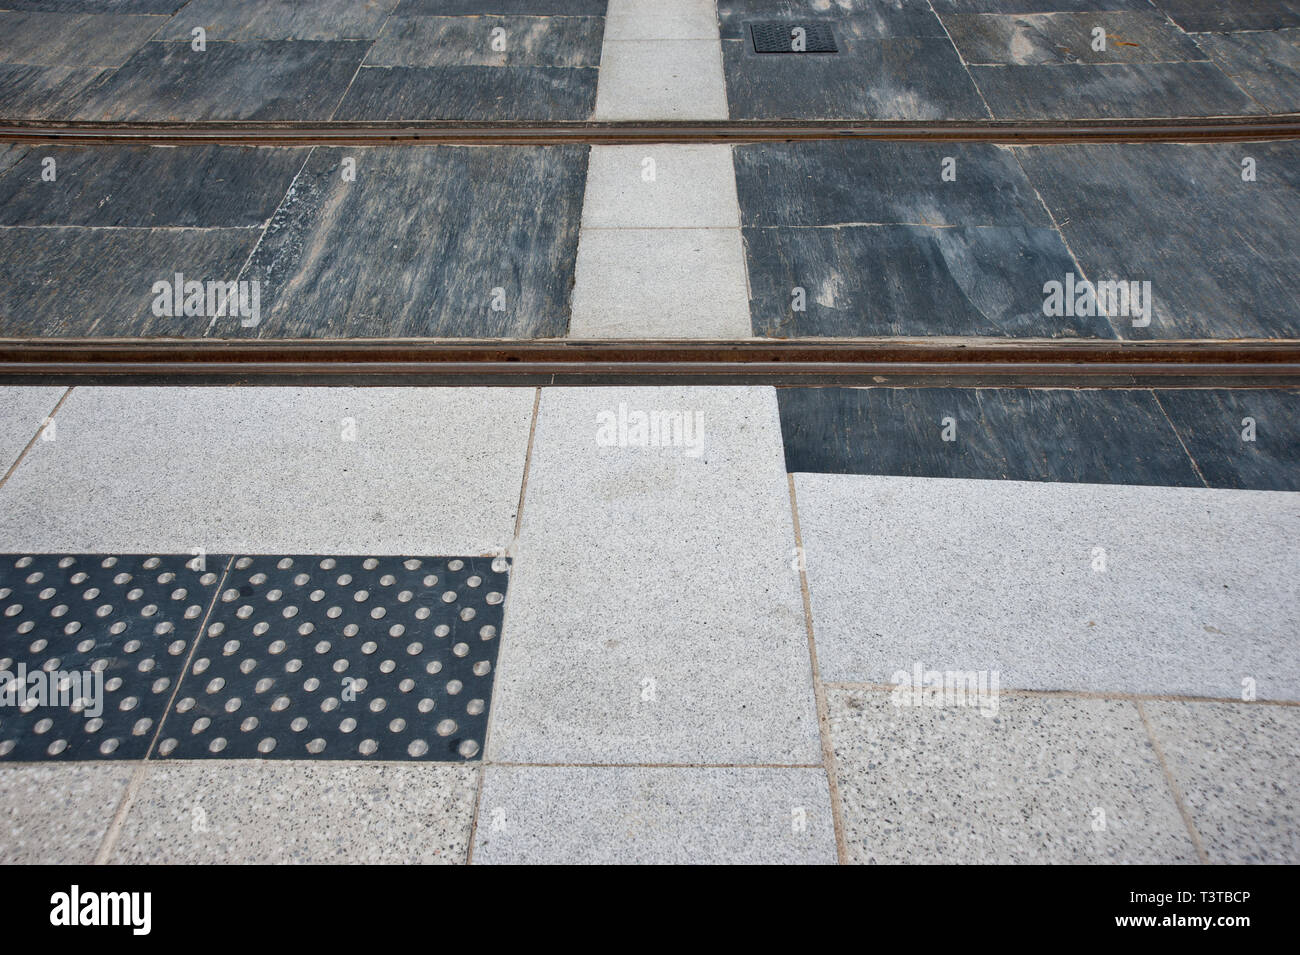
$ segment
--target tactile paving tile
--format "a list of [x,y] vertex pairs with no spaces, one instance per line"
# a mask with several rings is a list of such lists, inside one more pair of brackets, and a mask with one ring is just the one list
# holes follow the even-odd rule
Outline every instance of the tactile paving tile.
[[[5,760],[139,758],[145,756],[229,559],[208,554],[202,570],[189,566],[195,559],[187,556],[29,555],[0,555],[0,672],[0,757]],[[61,691],[59,700],[19,698],[19,677],[25,666],[28,694],[37,688],[30,675],[43,671],[57,676],[36,678]],[[102,674],[102,696],[94,689],[96,672]],[[102,712],[94,716],[96,696],[102,699]]]
[[160,734],[157,756],[178,758],[219,757],[464,761],[482,753],[510,564],[506,558],[238,557],[225,583],[218,603]]
[[[816,21],[785,21],[775,22],[769,21],[749,24],[755,53],[793,53],[797,52],[820,53],[837,53],[838,51],[830,24]],[[799,26],[806,31],[804,51],[793,50],[792,29]]]

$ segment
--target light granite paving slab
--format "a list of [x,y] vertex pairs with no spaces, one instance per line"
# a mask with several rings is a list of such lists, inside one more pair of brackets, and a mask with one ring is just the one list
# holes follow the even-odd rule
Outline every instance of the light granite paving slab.
[[134,771],[136,763],[80,763],[61,765],[18,764],[0,767],[0,864],[70,864],[87,865],[92,863]]
[[772,388],[552,388],[542,393],[506,616],[488,749],[491,760],[534,763],[818,764],[821,760],[799,579],[792,567],[793,533],[775,398]]
[[821,769],[655,768],[636,767],[494,767],[487,767],[472,862],[481,864],[835,864],[836,852],[826,775]]
[[926,670],[999,671],[1003,688],[1058,689],[1237,697],[1245,676],[1255,677],[1262,699],[1300,700],[1300,595],[1294,581],[1300,562],[1300,496],[1283,492],[808,474],[794,476],[820,668],[826,681],[894,683],[893,675],[919,664]]
[[110,862],[131,864],[328,863],[464,864],[477,786],[476,766],[411,766],[389,763],[272,762],[259,760],[219,761],[152,763],[127,815]]
[[602,52],[594,120],[654,120],[727,119],[728,111],[719,40],[617,40],[606,38]]
[[1128,701],[1060,699],[1002,695],[991,717],[972,706],[896,706],[889,691],[830,689],[827,695],[848,859],[857,863],[1196,863],[1195,849],[1135,705]]
[[750,335],[749,305],[745,281],[745,262],[738,229],[588,229],[582,232],[578,251],[573,302],[569,333],[574,338],[744,338]]
[[647,4],[640,0],[610,0],[606,13],[605,36],[612,40],[680,40],[685,39],[716,40],[718,36],[718,24],[714,0],[658,0],[653,4]]
[[199,546],[209,553],[482,554],[509,545],[512,536],[534,400],[532,389],[484,389],[96,388],[77,388],[59,410],[57,441],[37,442],[0,492],[0,550],[48,552],[187,552]]
[[1300,860],[1300,708],[1265,705],[1149,701],[1142,705],[1211,863],[1297,864]]
[[581,223],[583,228],[737,228],[740,223],[735,178],[730,147],[719,145],[658,145],[593,146],[590,153]]
[[0,477],[14,463],[27,445],[42,429],[46,421],[66,389],[61,387],[17,386],[0,387]]

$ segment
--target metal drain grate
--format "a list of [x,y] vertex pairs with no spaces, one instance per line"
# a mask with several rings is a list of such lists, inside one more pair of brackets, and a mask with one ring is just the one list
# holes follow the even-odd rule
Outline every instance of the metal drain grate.
[[0,756],[9,760],[142,758],[153,738],[205,614],[210,607],[228,558],[208,556],[205,572],[191,569],[185,556],[7,555],[0,557],[0,741]]
[[[755,53],[838,53],[831,26],[827,23],[818,21],[782,22],[769,21],[749,24]],[[799,29],[803,31],[802,35],[798,34]]]
[[[0,756],[6,760],[142,758],[155,738],[157,757],[294,758],[462,761],[480,756],[491,696],[509,567],[506,558],[225,557],[207,556],[207,571],[188,568],[185,556],[0,556]],[[54,684],[61,697],[18,692],[20,674],[28,687]],[[206,616],[207,626],[197,647],[192,647]]]

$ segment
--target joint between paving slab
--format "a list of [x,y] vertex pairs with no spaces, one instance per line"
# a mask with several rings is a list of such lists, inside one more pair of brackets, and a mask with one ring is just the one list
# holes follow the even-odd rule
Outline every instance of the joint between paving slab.
[[1189,461],[1193,470],[1206,488],[1211,487],[1201,471],[1199,464],[1192,455],[1176,425],[1169,416],[1160,399],[1156,389],[1150,389],[1153,399],[1160,410],[1175,437],[1178,441]]
[[827,777],[838,863],[845,864],[849,860],[842,816],[842,811],[828,707],[820,673],[814,636],[810,596],[799,519],[794,476],[788,473],[787,478],[796,550],[798,558],[801,591],[813,686],[823,760],[822,768]]
[[[1215,703],[1257,706],[1300,707],[1300,700],[1264,699],[1246,700],[1230,697],[1210,697],[1181,694],[1135,693],[1077,690],[1051,690],[1020,688],[999,688],[1000,695],[1048,698],[1105,700],[1139,702]],[[823,684],[826,688],[841,691],[893,692],[897,688],[896,684],[865,681],[827,681]]]
[[1181,790],[1171,772],[1156,734],[1140,700],[1133,700],[1134,704],[1145,729],[1173,798],[1196,850],[1199,860],[1203,864],[1209,864],[1209,858],[1190,812],[1186,805]]
[[185,678],[189,671],[210,619],[235,560],[235,554],[228,557],[227,563],[216,586],[208,608],[199,624],[191,647],[156,729],[143,758],[139,760],[102,841],[94,861],[97,866],[107,864],[119,839],[127,817],[148,771],[148,761],[153,753],[164,728],[167,716],[174,706]]
[[1,489],[10,477],[14,473],[25,458],[29,451],[39,439],[73,390],[75,386],[69,386],[58,400],[42,422],[33,436],[26,444],[13,463],[0,478],[0,487]]

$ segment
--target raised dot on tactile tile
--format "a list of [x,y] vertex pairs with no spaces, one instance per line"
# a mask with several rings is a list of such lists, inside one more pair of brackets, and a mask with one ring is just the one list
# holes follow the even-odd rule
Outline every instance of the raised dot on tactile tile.
[[170,687],[170,678],[166,677],[161,677],[154,682],[151,688],[152,692],[156,694],[163,692]]
[[377,649],[377,644],[371,640],[366,642],[361,645],[361,652],[366,655],[373,654]]
[[[239,592],[234,589],[228,589],[222,593],[221,598],[222,602],[228,603],[233,602],[239,598]],[[133,591],[127,596],[131,599],[138,599],[139,591]],[[137,597],[131,597],[131,594],[137,594]]]
[[457,731],[457,724],[452,719],[444,719],[437,724],[436,731],[440,736],[448,736]]
[[404,603],[409,602],[414,596],[411,590],[403,590],[398,593],[397,598],[399,602]]
[[113,611],[113,605],[105,604],[98,607],[95,612],[97,617],[102,618],[109,616]]
[[174,738],[169,738],[162,741],[159,746],[159,753],[164,756],[168,755],[175,750],[178,745],[178,741]]
[[370,595],[368,591],[363,589],[354,593],[353,597],[354,601],[359,603],[367,601]]
[[417,708],[421,714],[426,714],[433,710],[436,704],[434,700],[426,697],[420,700],[417,706]]
[[482,581],[482,578],[476,575],[474,575],[467,578],[466,582],[468,586],[475,588],[481,585]]
[[294,584],[297,586],[302,586],[309,582],[310,576],[304,573],[299,573],[294,578]]
[[239,668],[241,672],[246,675],[250,674],[257,666],[257,661],[252,658],[247,658],[241,662]]
[[389,628],[389,635],[393,637],[400,637],[405,633],[406,629],[404,625],[397,624]]
[[480,715],[484,712],[485,706],[484,700],[476,698],[469,701],[466,706],[467,715],[476,716]]
[[330,642],[322,640],[317,643],[314,648],[315,652],[319,655],[327,654],[331,648]]
[[321,569],[330,570],[336,566],[336,561],[331,558],[325,558],[320,561],[319,566]]
[[96,717],[86,721],[85,726],[85,731],[92,734],[98,731],[104,725],[104,721],[100,718]]
[[409,571],[416,571],[422,566],[422,562],[417,559],[408,559],[403,562],[404,568]]
[[275,640],[268,646],[268,650],[272,655],[277,655],[283,652],[286,648],[286,643],[282,640]]
[[22,604],[12,604],[6,608],[4,612],[6,617],[11,617],[15,616],[22,611]]
[[370,612],[371,619],[381,619],[386,616],[386,608],[382,606],[376,606]]
[[332,667],[333,671],[337,673],[345,672],[349,667],[349,661],[345,659],[338,659],[333,662]]
[[302,660],[294,658],[286,662],[284,669],[289,673],[294,673],[299,671],[302,667]]
[[142,673],[147,673],[152,671],[156,665],[155,661],[151,658],[143,658],[137,666],[137,670]]
[[223,655],[229,656],[234,654],[239,650],[241,643],[237,640],[229,640],[223,646]]
[[309,595],[309,599],[313,602],[318,602],[324,598],[326,592],[318,589],[313,591]]
[[468,644],[462,642],[454,645],[452,651],[455,656],[463,658],[468,655],[470,649]]
[[370,702],[369,707],[371,711],[376,713],[380,712],[386,708],[387,704],[385,699],[381,697],[377,697]]
[[255,609],[250,605],[243,605],[236,610],[236,617],[242,620],[247,619],[253,615]]
[[199,605],[190,605],[184,612],[184,619],[191,620],[197,618],[203,610]]
[[355,637],[359,632],[359,627],[354,624],[349,624],[344,627],[343,632],[345,637]]
[[348,716],[339,723],[339,730],[344,733],[349,733],[355,730],[357,723],[355,719]]
[[399,733],[405,730],[407,724],[405,719],[399,717],[390,721],[389,728],[390,732]]
[[490,672],[491,664],[487,661],[480,661],[475,663],[473,669],[474,674],[478,676],[484,676]]
[[267,754],[273,751],[276,745],[276,740],[272,737],[268,737],[261,740],[258,744],[257,748],[260,753]]
[[417,641],[408,645],[407,650],[407,654],[414,656],[422,652],[424,645]]
[[465,758],[471,758],[477,754],[479,749],[478,743],[474,740],[466,739],[459,744],[458,751],[461,756]]
[[177,640],[168,645],[168,651],[169,655],[176,656],[184,652],[186,648],[186,641],[182,640]]
[[306,718],[302,717],[297,717],[291,721],[290,728],[295,732],[300,732],[309,726]]
[[187,712],[196,705],[196,700],[190,696],[182,699],[176,704],[176,711],[183,714]]
[[352,575],[345,573],[336,578],[336,583],[340,586],[345,586],[350,585],[353,579]]
[[392,673],[396,668],[396,662],[390,659],[384,659],[380,665],[380,671],[385,674]]
[[303,682],[304,689],[309,692],[313,692],[320,687],[320,682],[316,677],[312,677]]
[[122,686],[123,682],[120,677],[115,676],[108,679],[105,684],[105,688],[110,692],[114,692]]
[[437,674],[443,667],[440,661],[435,660],[427,663],[425,668],[427,673],[431,674]]
[[172,591],[171,595],[171,599],[178,601],[185,599],[188,595],[188,588],[178,588]]
[[381,576],[379,582],[381,586],[392,586],[395,582],[395,577],[389,574]]
[[208,747],[209,751],[215,754],[221,752],[226,748],[227,742],[224,737],[216,737],[209,743]]
[[103,755],[110,755],[115,752],[119,745],[119,740],[116,738],[106,738],[101,744],[98,751]]
[[155,634],[159,636],[164,636],[173,631],[174,627],[172,623],[165,621],[158,623],[154,629]]
[[423,756],[427,753],[429,748],[427,742],[422,739],[412,740],[408,745],[407,751],[410,756],[417,758]]
[[22,622],[18,626],[16,631],[20,634],[25,634],[31,632],[35,626],[35,622],[30,620]]
[[306,744],[306,748],[309,753],[318,754],[324,751],[326,747],[326,741],[321,738],[315,738]]
[[280,560],[277,564],[277,568],[282,570],[291,568],[293,565],[293,558],[285,557]]
[[216,582],[217,578],[216,574],[209,572],[203,574],[200,578],[200,583],[206,586]]
[[358,751],[364,755],[371,755],[377,751],[378,745],[376,741],[372,739],[363,739],[358,746]]
[[41,653],[48,645],[48,641],[43,638],[39,638],[30,644],[29,649],[30,653]]
[[5,740],[0,742],[0,756],[6,756],[13,750],[16,744],[15,740]]
[[500,573],[504,572],[508,569],[509,565],[508,561],[504,557],[500,557],[493,559],[491,567],[494,572]]
[[271,678],[263,678],[258,680],[255,686],[255,692],[259,694],[263,693],[270,689],[274,684],[274,680]]
[[419,620],[426,620],[431,614],[430,608],[424,607],[420,607],[415,612],[415,617]]
[[57,739],[52,741],[47,748],[47,753],[52,756],[61,754],[67,747],[67,741],[63,739]]
[[279,712],[287,709],[290,704],[289,697],[281,696],[275,699],[271,705],[271,709],[276,712]]
[[[110,556],[104,559],[101,563],[101,567],[107,569],[116,565],[118,561],[116,557]],[[20,564],[16,566],[27,566],[24,564]],[[30,563],[30,559],[28,559]]]
[[153,720],[148,717],[143,717],[134,724],[132,730],[132,734],[136,736],[142,736],[153,726]]
[[[299,626],[298,631],[299,635],[303,636],[307,636],[314,632],[315,626],[310,622],[305,622]],[[328,643],[324,645],[328,647]]]
[[266,599],[272,602],[276,602],[282,597],[283,593],[280,589],[271,589],[266,595]]
[[298,614],[298,606],[290,605],[283,608],[282,612],[282,616],[287,619],[294,617]]
[[485,600],[488,604],[493,605],[500,604],[504,598],[500,592],[492,591],[486,594]]
[[406,693],[410,692],[415,687],[415,681],[409,678],[405,678],[399,682],[398,687],[401,692]]
[[71,566],[76,562],[74,557],[70,556],[65,556],[60,559],[57,565],[60,568],[66,568]]
[[259,725],[259,719],[255,716],[248,716],[241,723],[240,728],[242,732],[250,732],[256,729]]
[[446,591],[442,594],[441,598],[444,603],[453,603],[457,598],[455,591]]
[[444,624],[435,627],[434,632],[435,636],[440,638],[448,636],[450,633],[450,627]]
[[463,690],[463,684],[461,681],[453,679],[446,684],[446,692],[450,695],[457,695]]
[[334,710],[339,706],[339,702],[338,698],[332,697],[327,697],[321,702],[320,709],[324,712],[330,712]]
[[468,621],[472,619],[476,616],[476,611],[471,607],[466,607],[461,610],[459,616],[464,621]]
[[494,638],[497,634],[497,628],[492,625],[486,625],[480,629],[479,634],[481,639],[486,641]]
[[191,730],[192,734],[196,735],[206,730],[211,724],[210,718],[206,717],[199,717],[192,725]]
[[233,713],[237,711],[242,704],[242,700],[236,696],[231,698],[225,703],[224,708],[227,713]]
[[38,595],[40,599],[47,600],[53,597],[57,591],[53,588],[45,588]]
[[[65,604],[61,604],[51,609],[50,613],[51,617],[60,618],[64,616],[69,612],[69,607]],[[16,612],[21,611],[21,605],[14,605],[18,607]],[[8,609],[14,609],[13,607]]]
[[199,675],[205,672],[210,666],[210,660],[205,657],[195,661],[192,667],[192,673]]

